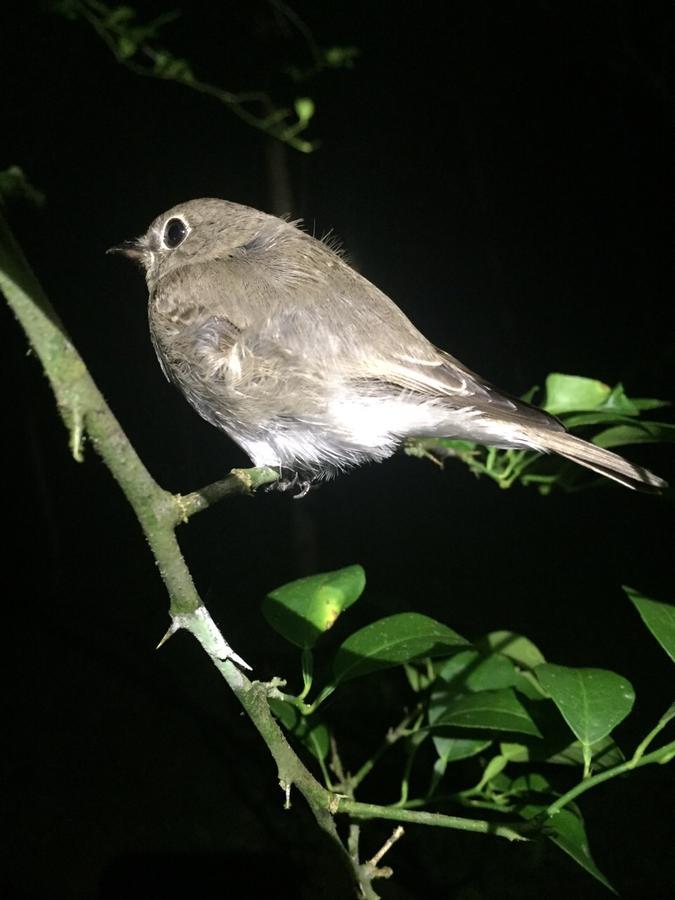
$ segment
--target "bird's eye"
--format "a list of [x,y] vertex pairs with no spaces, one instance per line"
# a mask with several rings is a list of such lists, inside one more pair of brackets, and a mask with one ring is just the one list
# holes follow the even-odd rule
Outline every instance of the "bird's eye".
[[184,221],[179,218],[172,218],[165,225],[163,238],[166,248],[173,249],[179,246],[185,239],[188,233],[188,229]]

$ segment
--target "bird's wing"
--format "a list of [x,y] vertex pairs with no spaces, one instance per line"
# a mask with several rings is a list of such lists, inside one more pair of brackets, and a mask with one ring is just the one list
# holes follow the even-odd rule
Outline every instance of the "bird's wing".
[[390,397],[394,394],[405,395],[405,399],[422,404],[431,400],[439,410],[445,409],[451,421],[454,414],[476,416],[484,421],[501,422],[508,427],[513,425],[544,428],[555,431],[565,430],[559,421],[544,411],[498,389],[444,351],[429,345],[427,353],[414,355],[401,351],[389,355],[370,358],[364,370],[353,376],[359,392],[372,397]]

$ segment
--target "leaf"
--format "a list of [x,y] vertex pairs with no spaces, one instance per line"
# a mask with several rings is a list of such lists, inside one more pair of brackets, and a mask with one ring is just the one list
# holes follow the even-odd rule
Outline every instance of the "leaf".
[[603,404],[603,408],[612,410],[621,415],[630,416],[634,416],[639,415],[641,411],[665,407],[670,405],[669,402],[653,398],[629,398],[626,394],[622,384],[618,383],[612,390],[606,400]]
[[419,657],[444,655],[468,644],[466,640],[448,627],[426,616],[416,613],[400,613],[377,621],[359,630],[346,639],[338,649],[332,665],[336,684],[380,670],[403,664]]
[[533,671],[527,670],[517,672],[518,679],[514,685],[515,689],[522,695],[530,700],[538,701],[544,699],[546,694],[534,675]]
[[439,685],[439,693],[447,696],[458,692],[492,690],[513,687],[518,679],[518,674],[512,662],[505,657],[498,654],[484,656],[476,650],[466,650],[455,654],[448,659],[438,671],[438,678],[445,683],[445,688]]
[[567,429],[573,429],[583,426],[610,423],[619,423],[631,425],[635,423],[635,418],[627,415],[621,415],[612,410],[601,409],[594,411],[566,414],[561,417]]
[[[598,868],[591,854],[583,820],[570,809],[566,808],[560,811],[554,816],[546,819],[544,825],[553,829],[553,834],[547,834],[548,838],[570,856],[573,860],[612,892],[617,893],[609,881]],[[546,807],[529,803],[518,811],[524,819],[532,819],[544,813]]]
[[[501,743],[500,750],[503,754],[508,755],[513,762],[521,763],[532,762],[545,762],[551,764],[579,766],[584,764],[583,746],[579,741],[575,741],[562,748],[551,753],[549,745],[538,742],[531,744]],[[610,735],[595,744],[591,745],[591,771],[597,772],[606,770],[625,761],[624,754]]]
[[631,424],[618,425],[604,430],[593,437],[593,443],[600,447],[607,448],[632,444],[657,443],[675,443],[675,425],[666,423],[647,421],[637,421]]
[[289,642],[303,649],[313,648],[320,636],[334,625],[338,617],[359,598],[365,586],[365,574],[362,566],[354,565],[342,569],[298,579],[270,592],[262,603],[262,612],[269,625]]
[[413,663],[404,664],[404,670],[409,684],[414,693],[419,693],[427,689],[436,679],[436,673],[433,667],[428,664],[428,661],[423,661],[418,666]]
[[611,671],[589,668],[573,668],[545,663],[535,669],[536,676],[561,713],[575,735],[587,749],[607,736],[615,726],[625,718],[632,708],[635,696],[632,686],[625,678]]
[[447,737],[440,735],[434,735],[432,739],[434,747],[440,760],[445,764],[472,757],[490,746],[492,740],[488,738],[465,738]]
[[599,406],[606,401],[612,392],[609,386],[599,381],[588,378],[557,373],[550,373],[546,380],[544,409],[554,415],[572,411],[591,410]]
[[484,652],[488,647],[492,652],[497,652],[511,659],[524,668],[532,669],[544,662],[545,658],[535,644],[525,637],[516,633],[502,630],[491,632],[476,642],[476,646]]
[[284,728],[306,747],[316,758],[322,760],[327,757],[330,746],[330,737],[328,729],[324,723],[315,717],[309,717],[301,715],[298,709],[292,704],[277,698],[269,698],[268,702],[273,713],[282,724]]
[[510,784],[509,791],[518,794],[547,793],[552,793],[552,787],[547,778],[536,772],[526,773],[515,778]]
[[435,729],[442,726],[478,729],[492,731],[504,731],[521,733],[541,738],[541,733],[511,688],[502,690],[485,691],[455,698],[434,721],[431,727]]
[[482,790],[484,786],[501,774],[510,761],[508,757],[500,754],[495,756],[490,759],[485,768],[479,783],[476,787],[476,790]]
[[619,383],[611,390],[609,395],[602,404],[604,408],[614,411],[619,415],[634,416],[639,415],[639,409],[633,400],[626,395],[623,385]]
[[330,734],[326,725],[322,722],[317,722],[310,725],[308,720],[304,718],[307,727],[298,737],[307,748],[317,759],[324,760],[328,755],[330,747]]
[[637,610],[646,626],[674,662],[675,660],[675,606],[650,599],[634,589],[627,586],[623,586],[624,591]]

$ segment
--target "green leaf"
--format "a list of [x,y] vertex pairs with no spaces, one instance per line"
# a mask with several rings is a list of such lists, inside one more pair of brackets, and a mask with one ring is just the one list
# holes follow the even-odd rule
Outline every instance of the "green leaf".
[[298,709],[292,704],[277,698],[270,698],[268,702],[271,710],[287,731],[291,734],[301,743],[319,760],[325,759],[328,754],[330,746],[330,735],[328,729],[324,723],[315,717],[309,717],[301,715]]
[[618,415],[633,416],[639,415],[641,411],[650,410],[670,406],[669,402],[653,398],[629,398],[626,394],[622,384],[618,383],[612,390],[603,404],[603,408],[615,411]]
[[604,430],[593,437],[593,443],[604,448],[608,448],[633,444],[658,443],[675,443],[675,425],[666,423],[647,421],[637,421],[631,424],[621,424]]
[[438,672],[438,678],[447,685],[438,692],[446,695],[458,692],[492,690],[513,687],[518,679],[518,674],[512,662],[505,657],[498,654],[484,656],[476,650],[466,650],[455,654],[446,660]]
[[414,693],[419,693],[426,690],[436,679],[436,673],[429,660],[424,660],[417,664],[411,663],[404,664],[404,670],[409,684]]
[[[569,808],[564,808],[554,816],[545,820],[544,826],[553,830],[553,834],[546,834],[550,840],[568,854],[572,859],[613,893],[617,893],[609,881],[598,868],[591,854],[583,820]],[[545,812],[546,807],[540,805],[528,804],[518,811],[523,818],[530,820]]]
[[440,760],[445,764],[472,757],[483,751],[493,742],[488,738],[473,739],[475,738],[464,738],[446,737],[438,735],[434,735],[432,739],[434,747]]
[[509,791],[516,794],[548,793],[552,793],[552,786],[546,777],[536,772],[526,773],[515,778],[510,784]]
[[632,708],[635,698],[632,686],[625,678],[611,671],[588,668],[572,668],[545,663],[536,668],[535,673],[543,688],[551,698],[576,736],[588,751],[588,760],[590,764],[590,748],[609,734],[614,727],[626,717]]
[[[500,751],[514,762],[520,763],[537,762],[545,762],[550,764],[580,766],[585,763],[583,745],[578,741],[574,741],[563,748],[552,752],[549,743],[534,742],[530,744],[508,743],[500,743]],[[625,761],[624,754],[610,735],[590,746],[591,760],[590,770],[594,772],[604,771]]]
[[591,410],[601,405],[608,399],[612,392],[609,386],[599,381],[588,378],[557,373],[550,373],[546,380],[544,409],[554,415],[572,411]]
[[330,747],[330,734],[326,725],[322,722],[311,723],[308,719],[303,720],[308,723],[306,729],[299,737],[302,742],[313,755],[318,759],[325,760],[328,755]]
[[611,390],[609,395],[603,403],[604,408],[612,410],[621,415],[632,416],[639,415],[639,409],[632,399],[627,396],[622,384],[620,382]]
[[493,731],[504,731],[521,733],[541,738],[541,733],[527,711],[520,702],[511,688],[477,693],[458,697],[451,701],[444,710],[434,721],[431,727],[435,729],[441,727],[454,727]]
[[508,764],[510,760],[506,756],[499,754],[490,759],[485,768],[479,783],[478,788],[480,790],[487,784],[501,774]]
[[631,425],[635,423],[635,418],[625,415],[621,415],[612,410],[608,410],[602,409],[594,411],[566,414],[560,417],[568,429],[573,429],[583,426],[610,423]]
[[337,683],[363,676],[372,672],[403,664],[419,657],[444,655],[469,643],[451,629],[428,617],[417,613],[400,613],[377,621],[352,634],[338,649],[333,664],[334,679]]
[[519,693],[530,700],[538,701],[543,699],[546,696],[544,691],[531,670],[518,671],[518,679],[514,686]]
[[476,642],[476,646],[484,652],[488,649],[506,656],[522,667],[528,669],[532,669],[544,662],[545,658],[535,644],[525,637],[516,633],[504,630],[491,632]]
[[296,706],[284,700],[275,697],[271,697],[267,700],[269,706],[275,716],[287,730],[292,731],[297,725],[301,717],[299,711]]
[[647,598],[636,590],[627,586],[623,586],[624,591],[637,610],[646,626],[674,662],[675,660],[675,606]]
[[337,618],[359,598],[365,586],[365,574],[362,566],[354,565],[342,569],[298,579],[270,592],[262,604],[263,615],[272,628],[289,642],[304,649],[312,648],[320,637],[334,625]]

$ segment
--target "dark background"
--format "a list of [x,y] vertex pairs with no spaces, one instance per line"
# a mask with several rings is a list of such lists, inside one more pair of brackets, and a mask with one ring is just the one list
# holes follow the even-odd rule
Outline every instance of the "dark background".
[[[286,154],[294,209],[318,235],[333,228],[362,272],[390,294],[432,340],[502,387],[518,394],[557,370],[623,383],[631,396],[673,397],[673,330],[671,260],[671,3],[459,2],[415,5],[293,2],[320,46],[355,45],[361,52],[352,71],[326,72],[298,89],[280,72],[288,62],[308,61],[305,45],[267,3],[189,4],[164,39],[206,79],[233,90],[266,87],[282,102],[307,92],[318,104],[311,134],[323,143],[314,155]],[[183,635],[153,652],[167,625],[167,598],[137,524],[114,483],[90,447],[83,465],[73,462],[44,377],[11,314],[1,310],[5,392],[5,688],[9,703],[4,894],[7,898],[221,897],[242,877],[236,896],[347,896],[301,799],[286,813],[270,756],[202,653]],[[632,718],[619,729],[619,742],[630,749],[667,707],[673,669],[619,589],[626,582],[661,600],[672,598],[672,505],[610,485],[580,494],[541,497],[531,489],[500,490],[454,463],[440,469],[402,456],[341,478],[296,504],[281,494],[234,499],[196,518],[179,536],[209,610],[259,678],[298,672],[297,656],[274,637],[258,611],[266,591],[301,574],[361,562],[368,576],[367,595],[328,642],[381,615],[411,608],[437,617],[468,637],[505,627],[529,635],[554,662],[612,668],[633,680],[638,698]],[[145,463],[163,486],[185,493],[247,462],[239,449],[197,417],[163,379],[147,336],[144,284],[139,272],[103,253],[109,245],[143,232],[153,217],[181,200],[210,194],[270,210],[273,200],[267,141],[212,101],[179,86],[136,77],[119,66],[91,29],[28,4],[4,16],[0,49],[4,76],[0,167],[19,163],[48,200],[43,210],[12,209],[15,232],[87,364]],[[552,846],[511,846],[492,839],[411,827],[390,857],[395,883],[380,886],[386,897],[462,898],[606,897],[606,892]],[[626,898],[665,898],[674,877],[668,830],[668,771],[648,769],[585,796],[582,805],[596,862]],[[363,681],[332,708],[346,767],[356,770],[409,699],[402,674]],[[365,785],[363,799],[394,800],[402,758],[394,753],[381,779]],[[672,451],[665,447],[630,448],[630,457],[673,481]],[[384,824],[368,831],[364,850],[374,852],[391,830]],[[469,766],[457,774],[461,788],[472,782]],[[163,8],[150,2],[141,6],[144,17]]]

